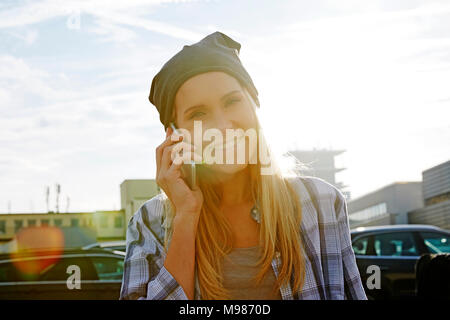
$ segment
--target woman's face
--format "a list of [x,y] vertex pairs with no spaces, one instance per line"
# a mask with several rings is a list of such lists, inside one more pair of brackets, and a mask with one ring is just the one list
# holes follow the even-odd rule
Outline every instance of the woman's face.
[[223,162],[206,165],[218,173],[233,174],[247,167],[250,155],[255,152],[254,148],[249,152],[249,147],[250,143],[245,143],[245,161],[240,161],[237,157],[238,143],[230,145],[234,150],[234,159],[231,161],[226,159],[227,149],[231,147],[225,143],[232,141],[226,139],[227,135],[227,129],[242,129],[244,132],[251,128],[256,134],[257,124],[255,113],[255,104],[245,88],[233,77],[223,72],[207,72],[192,77],[182,84],[175,97],[175,118],[177,127],[186,129],[190,132],[192,140],[194,137],[194,121],[201,121],[203,138],[202,136],[203,156],[212,142],[217,142],[213,137],[208,142],[205,138],[205,133],[209,129],[217,129],[221,134],[223,138],[223,145],[221,145],[223,156]]

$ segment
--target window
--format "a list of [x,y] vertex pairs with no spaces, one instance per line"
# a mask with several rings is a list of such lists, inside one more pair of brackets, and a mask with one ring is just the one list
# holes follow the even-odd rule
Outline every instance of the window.
[[107,219],[108,217],[104,215],[100,217],[100,227],[103,228],[107,228],[108,226],[108,219]]
[[14,228],[15,232],[18,232],[23,226],[23,221],[21,220],[14,220]]
[[54,219],[54,225],[59,227],[62,226],[62,219]]
[[49,266],[41,272],[41,276],[38,281],[66,281],[70,275],[67,272],[68,267],[72,265],[79,266],[80,270],[81,281],[86,280],[97,280],[96,276],[95,271],[92,266],[87,259],[81,256],[74,258],[69,258],[63,257],[58,261],[52,261],[49,263],[43,259],[40,260],[39,263],[44,263]]
[[49,226],[50,224],[50,220],[48,219],[41,219],[41,226]]
[[123,220],[122,216],[116,216],[114,222],[115,220],[115,228],[122,228],[123,226]]
[[412,233],[408,232],[394,232],[392,233],[380,234],[374,236],[374,245],[375,251],[377,256],[419,256]]
[[101,257],[91,257],[91,259],[97,272],[99,280],[122,280],[123,274],[123,269],[124,261],[120,259],[115,258]]
[[28,221],[28,225],[29,227],[37,225],[36,224],[36,220],[34,219],[29,219]]
[[427,206],[442,202],[450,200],[450,192],[447,192],[447,193],[436,196],[433,197],[425,200],[425,205]]
[[0,220],[0,234],[5,234],[6,232],[6,221],[4,220]]
[[71,219],[71,226],[74,227],[78,227],[79,225],[79,220],[77,219]]
[[368,250],[369,237],[364,237],[357,240],[353,243],[353,248],[355,255],[366,255]]
[[450,253],[450,236],[442,233],[432,232],[421,232],[421,235],[423,239],[425,245],[430,252],[431,253]]
[[367,221],[379,218],[379,217],[387,214],[387,208],[386,203],[382,203],[375,205],[359,211],[349,214],[349,219],[353,221]]

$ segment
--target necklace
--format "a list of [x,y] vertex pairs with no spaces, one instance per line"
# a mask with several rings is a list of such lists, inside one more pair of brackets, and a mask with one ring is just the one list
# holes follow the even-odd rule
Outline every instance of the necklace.
[[261,223],[261,217],[259,209],[256,203],[252,208],[250,212],[251,213],[251,217],[258,223]]

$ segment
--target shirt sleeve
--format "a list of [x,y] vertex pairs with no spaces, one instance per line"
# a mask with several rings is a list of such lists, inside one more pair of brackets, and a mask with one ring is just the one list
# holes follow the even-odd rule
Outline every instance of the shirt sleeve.
[[343,265],[344,279],[344,291],[346,300],[368,300],[365,292],[357,265],[356,260],[352,246],[350,232],[347,205],[345,198],[341,192],[336,189],[337,195],[335,206],[340,237],[341,251]]
[[126,235],[126,254],[124,262],[124,269],[121,290],[119,300],[187,300],[188,298],[182,288],[164,266],[165,253],[162,244],[158,241],[154,231],[149,226],[155,223],[151,217],[155,214],[154,210],[156,210],[155,203],[156,199],[152,199],[145,204],[133,215],[128,224]]

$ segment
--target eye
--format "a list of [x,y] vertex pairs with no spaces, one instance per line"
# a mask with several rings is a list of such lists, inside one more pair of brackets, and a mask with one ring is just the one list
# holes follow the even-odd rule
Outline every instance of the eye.
[[241,99],[237,98],[233,98],[229,100],[228,100],[225,106],[227,107],[231,105],[235,104],[241,101]]
[[192,113],[191,113],[189,117],[189,120],[195,118],[197,118],[205,114],[205,113],[200,111],[196,111]]

